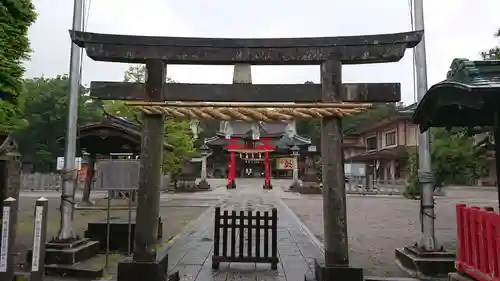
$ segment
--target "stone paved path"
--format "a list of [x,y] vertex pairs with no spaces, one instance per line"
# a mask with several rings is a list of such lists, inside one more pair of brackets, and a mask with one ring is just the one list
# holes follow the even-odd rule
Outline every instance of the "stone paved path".
[[[303,280],[306,273],[311,274],[311,269],[313,262],[313,258],[320,258],[322,254],[319,247],[311,241],[309,236],[291,212],[282,202],[280,197],[285,196],[282,189],[278,187],[272,190],[262,190],[261,186],[256,184],[256,180],[239,180],[237,190],[227,190],[223,188],[218,188],[210,195],[220,198],[219,206],[224,210],[252,210],[267,211],[274,207],[278,208],[278,251],[280,262],[276,271],[271,270],[269,264],[255,264],[221,263],[219,271],[211,271],[211,258],[213,249],[213,208],[209,209],[198,221],[188,233],[174,242],[169,251],[169,267],[173,273],[178,270],[181,276],[181,280],[206,281],[215,280],[225,281],[236,280],[251,280],[255,281],[274,280],[284,280],[288,281]],[[189,195],[177,195],[176,198],[185,197],[195,198],[195,194]]]

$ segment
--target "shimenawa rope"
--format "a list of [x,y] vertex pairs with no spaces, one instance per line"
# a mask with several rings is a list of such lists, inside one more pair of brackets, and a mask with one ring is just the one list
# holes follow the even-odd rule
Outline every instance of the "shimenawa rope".
[[184,119],[226,120],[259,121],[267,122],[298,119],[308,119],[328,117],[346,117],[363,111],[370,107],[370,104],[341,103],[317,104],[296,104],[246,103],[233,104],[229,103],[215,103],[153,102],[128,102],[127,105],[141,111],[147,115],[161,115]]

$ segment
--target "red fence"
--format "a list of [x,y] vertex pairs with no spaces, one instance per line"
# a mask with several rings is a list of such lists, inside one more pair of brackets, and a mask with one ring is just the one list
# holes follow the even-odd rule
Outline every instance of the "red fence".
[[475,207],[468,207],[464,204],[459,204],[456,206],[457,218],[457,231],[458,245],[456,266],[458,271],[466,274],[480,281],[500,281],[500,214],[494,211],[490,207],[482,209]]

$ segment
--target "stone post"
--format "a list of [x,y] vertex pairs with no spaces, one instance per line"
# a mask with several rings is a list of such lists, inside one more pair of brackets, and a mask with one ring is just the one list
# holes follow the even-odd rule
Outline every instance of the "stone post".
[[31,267],[30,281],[43,281],[45,273],[45,257],[47,222],[48,201],[45,197],[41,197],[36,201],[35,208],[34,222],[33,235],[33,244]]
[[298,162],[299,164],[298,156],[295,156],[294,159],[294,164],[293,173],[292,177],[293,175],[293,180],[294,182],[298,182],[299,180],[299,171]]
[[202,158],[201,165],[201,179],[202,181],[206,181],[207,177],[207,156],[203,156]]
[[11,196],[3,201],[2,208],[2,219],[0,247],[0,280],[14,280],[14,261],[13,248],[15,241],[17,223],[17,219],[18,201]]

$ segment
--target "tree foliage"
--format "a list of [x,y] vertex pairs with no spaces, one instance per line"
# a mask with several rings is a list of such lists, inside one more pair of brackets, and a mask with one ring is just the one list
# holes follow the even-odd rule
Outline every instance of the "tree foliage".
[[[361,113],[352,116],[346,117],[342,119],[343,132],[348,133],[365,124],[371,123],[375,121],[386,117],[396,112],[397,108],[401,106],[396,104],[390,103],[382,103],[378,104],[374,104],[373,107]],[[321,120],[317,119],[303,119],[297,121],[297,132],[298,134],[311,137],[312,143],[319,145],[321,137]]]
[[25,70],[22,62],[29,58],[30,47],[27,34],[29,26],[36,20],[36,14],[31,0],[12,0],[10,1],[0,1],[0,133],[9,133],[18,128],[26,125],[25,121],[19,118],[20,110],[18,100],[23,88],[23,75]]
[[[460,129],[450,131],[444,128],[433,128],[430,130],[431,136],[431,154],[432,170],[435,182],[435,187],[442,187],[446,185],[453,184],[465,185],[472,184],[473,181],[484,175],[486,168],[486,151],[483,147],[474,145],[473,140],[467,133]],[[411,152],[408,162],[407,167],[410,174],[408,186],[406,192],[406,197],[415,197],[420,195],[421,184],[418,180],[418,156],[416,152]]]
[[[343,118],[342,121],[343,131],[347,133],[357,128],[362,125],[375,121],[388,116],[396,112],[400,108],[402,107],[402,104],[390,103],[378,103],[373,105],[373,107],[369,109],[364,112],[351,116]],[[321,119],[307,119],[305,120],[297,120],[296,125],[298,134],[311,137],[312,144],[320,145],[321,133]],[[306,81],[305,84],[314,84],[310,81]]]
[[[55,78],[40,78],[26,79],[24,82],[24,89],[21,95],[21,100],[23,104],[23,111],[20,117],[25,120],[28,125],[22,128],[18,128],[14,133],[18,142],[20,150],[24,159],[29,160],[34,164],[37,171],[50,171],[52,164],[56,162],[56,158],[63,155],[64,141],[68,112],[68,95],[70,87],[70,82],[67,75],[63,75]],[[102,111],[99,105],[86,95],[87,89],[81,86],[78,114],[78,124],[81,125],[99,120],[102,116]]]
[[[174,146],[174,151],[165,151],[163,162],[164,171],[170,173],[174,176],[180,172],[182,165],[183,159],[193,153],[195,149],[195,141],[192,135],[188,121],[182,121],[171,118],[165,118],[165,142],[166,142]],[[140,123],[142,121],[139,113],[125,106],[124,101],[107,101],[104,105],[106,112],[118,116]],[[125,73],[124,78],[125,82],[145,82],[146,74],[146,69],[145,65],[133,65],[128,68]],[[167,77],[167,82],[175,83],[171,78]]]
[[[498,46],[482,52],[481,51],[481,55],[483,59],[488,60],[500,59],[500,49]],[[500,38],[500,29],[494,33],[494,35],[495,37]]]

